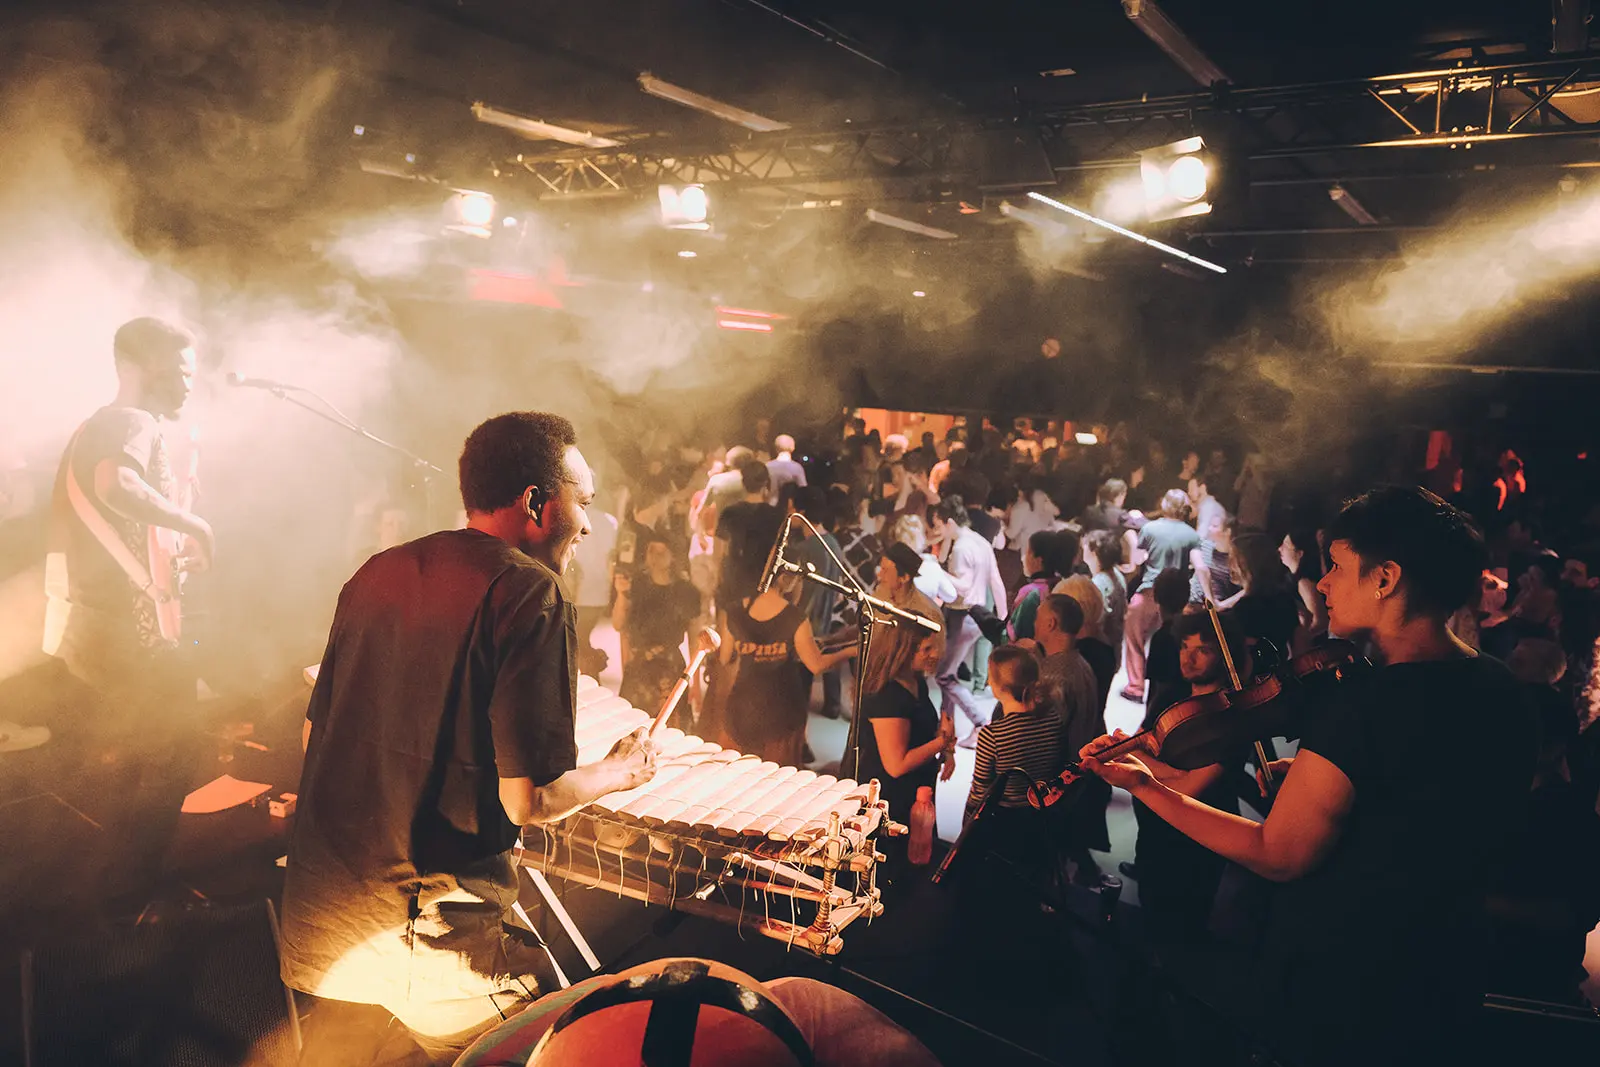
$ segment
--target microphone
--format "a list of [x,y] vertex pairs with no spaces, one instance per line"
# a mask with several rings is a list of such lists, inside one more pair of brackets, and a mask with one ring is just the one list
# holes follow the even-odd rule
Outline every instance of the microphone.
[[776,574],[785,562],[784,555],[790,530],[794,516],[785,517],[783,525],[767,559],[756,590],[756,596],[761,595],[768,591]]
[[227,384],[234,387],[255,388],[273,390],[301,391],[301,387],[265,378],[246,377],[237,372],[229,372],[226,376]]

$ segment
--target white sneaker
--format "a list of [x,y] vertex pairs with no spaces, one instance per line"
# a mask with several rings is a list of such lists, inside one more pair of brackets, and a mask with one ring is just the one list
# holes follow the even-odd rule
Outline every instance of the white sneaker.
[[42,746],[50,740],[51,734],[48,728],[43,726],[24,726],[10,721],[0,721],[0,753],[23,751]]

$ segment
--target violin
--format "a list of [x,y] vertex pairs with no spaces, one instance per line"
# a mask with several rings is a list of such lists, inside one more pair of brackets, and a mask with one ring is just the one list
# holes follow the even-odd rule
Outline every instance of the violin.
[[[1232,689],[1198,695],[1178,702],[1161,713],[1150,727],[1097,754],[1099,759],[1107,762],[1125,754],[1144,752],[1179,770],[1195,770],[1220,761],[1245,744],[1277,736],[1298,736],[1298,719],[1309,704],[1308,696],[1369,666],[1353,643],[1335,639],[1291,659],[1280,668]],[[1036,808],[1050,807],[1062,799],[1068,787],[1086,773],[1074,761],[1052,780],[1033,783],[1028,790],[1029,803]]]

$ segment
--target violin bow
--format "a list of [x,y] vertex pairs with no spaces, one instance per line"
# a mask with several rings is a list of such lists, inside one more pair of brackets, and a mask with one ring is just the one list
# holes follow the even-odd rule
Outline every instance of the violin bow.
[[[1232,688],[1237,691],[1243,688],[1241,680],[1220,620],[1220,616],[1211,589],[1205,588],[1206,605],[1229,676]],[[1255,740],[1254,745],[1256,756],[1268,797],[1274,793],[1276,786],[1275,777],[1270,767],[1262,740]]]

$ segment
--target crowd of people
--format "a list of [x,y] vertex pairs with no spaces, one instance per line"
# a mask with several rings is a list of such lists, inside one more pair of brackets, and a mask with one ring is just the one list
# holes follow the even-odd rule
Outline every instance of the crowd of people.
[[[841,773],[883,781],[892,817],[905,822],[918,789],[950,777],[956,746],[976,749],[968,817],[993,795],[1000,842],[1007,822],[1027,823],[1026,780],[1051,776],[1105,730],[1105,709],[1116,696],[1143,706],[1146,728],[1181,699],[1240,686],[1329,640],[1323,582],[1338,499],[1286,498],[1269,457],[1217,448],[1173,450],[1124,426],[1098,427],[1089,446],[1068,425],[956,420],[944,435],[880,433],[855,416],[834,440],[814,440],[799,463],[795,441],[761,419],[742,443],[727,448],[646,450],[627,482],[617,526],[676,564],[650,582],[692,584],[700,601],[677,595],[669,624],[646,623],[630,603],[627,545],[613,552],[618,572],[612,615],[623,635],[625,692],[665,650],[675,672],[694,625],[716,624],[722,631],[721,673],[698,712],[698,730],[753,752],[812,760],[803,742],[807,708],[853,719]],[[1600,516],[1576,517],[1547,540],[1539,517],[1548,509],[1511,452],[1475,482],[1456,468],[1441,489],[1483,527],[1488,554],[1472,598],[1449,615],[1449,633],[1506,664],[1539,713],[1542,742],[1530,816],[1512,837],[1551,876],[1536,890],[1507,876],[1496,889],[1496,977],[1507,990],[1570,1001],[1580,978],[1585,934],[1600,918],[1600,759],[1596,759],[1594,648],[1600,622]],[[1120,872],[1136,879],[1148,921],[1173,937],[1205,936],[1226,861],[1178,831],[1136,799],[1137,857]],[[785,577],[759,598],[751,595],[781,524],[798,512],[789,555],[942,623],[935,637],[905,624],[879,628],[863,673],[860,711],[848,703],[855,607],[830,589]],[[1271,807],[1261,781],[1288,768],[1269,743],[1216,766],[1185,772],[1146,760],[1165,786],[1228,812]],[[1110,848],[1105,815],[1110,788],[1093,788],[1054,827],[1055,875],[1094,887],[1110,880],[1092,853]],[[610,544],[601,540],[586,549],[599,567]],[[1419,470],[1413,481],[1437,484],[1440,472]]]

